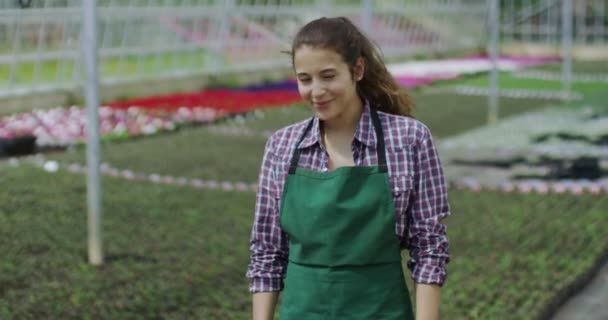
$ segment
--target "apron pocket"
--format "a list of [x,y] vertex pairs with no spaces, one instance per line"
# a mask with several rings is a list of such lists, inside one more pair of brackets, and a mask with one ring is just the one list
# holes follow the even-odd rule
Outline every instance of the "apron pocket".
[[394,320],[398,320],[411,319],[411,307],[409,294],[406,286],[400,261],[399,262],[380,265],[371,265],[363,268],[359,271],[353,271],[353,273],[351,281],[345,281],[340,283],[340,291],[336,293],[334,298],[336,302],[332,311],[332,319],[365,320],[371,319]]

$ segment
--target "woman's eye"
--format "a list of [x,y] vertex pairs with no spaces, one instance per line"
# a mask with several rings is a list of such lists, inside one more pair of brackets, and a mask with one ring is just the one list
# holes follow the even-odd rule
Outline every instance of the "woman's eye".
[[334,78],[334,75],[327,75],[323,76],[323,79],[329,80]]
[[306,83],[310,82],[310,79],[308,78],[301,78],[298,80],[302,83]]

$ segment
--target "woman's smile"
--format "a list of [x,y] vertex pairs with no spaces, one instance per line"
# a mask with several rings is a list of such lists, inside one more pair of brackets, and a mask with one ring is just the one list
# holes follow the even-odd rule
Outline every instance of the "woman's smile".
[[313,104],[314,108],[320,111],[324,110],[328,108],[330,103],[333,101],[331,100],[327,100],[323,101],[313,101]]

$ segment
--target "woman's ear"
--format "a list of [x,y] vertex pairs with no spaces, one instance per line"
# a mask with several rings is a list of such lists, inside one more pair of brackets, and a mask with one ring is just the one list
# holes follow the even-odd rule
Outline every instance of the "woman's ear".
[[363,58],[361,57],[360,56],[357,60],[354,70],[354,77],[356,81],[360,81],[363,77],[365,72],[365,62]]

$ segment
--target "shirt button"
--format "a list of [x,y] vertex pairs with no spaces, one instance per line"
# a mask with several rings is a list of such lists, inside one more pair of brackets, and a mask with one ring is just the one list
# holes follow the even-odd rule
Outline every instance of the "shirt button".
[[327,168],[323,168],[322,171],[322,172],[326,172],[329,170]]
[[400,188],[399,187],[395,187],[394,190],[395,192],[399,192],[400,190]]

